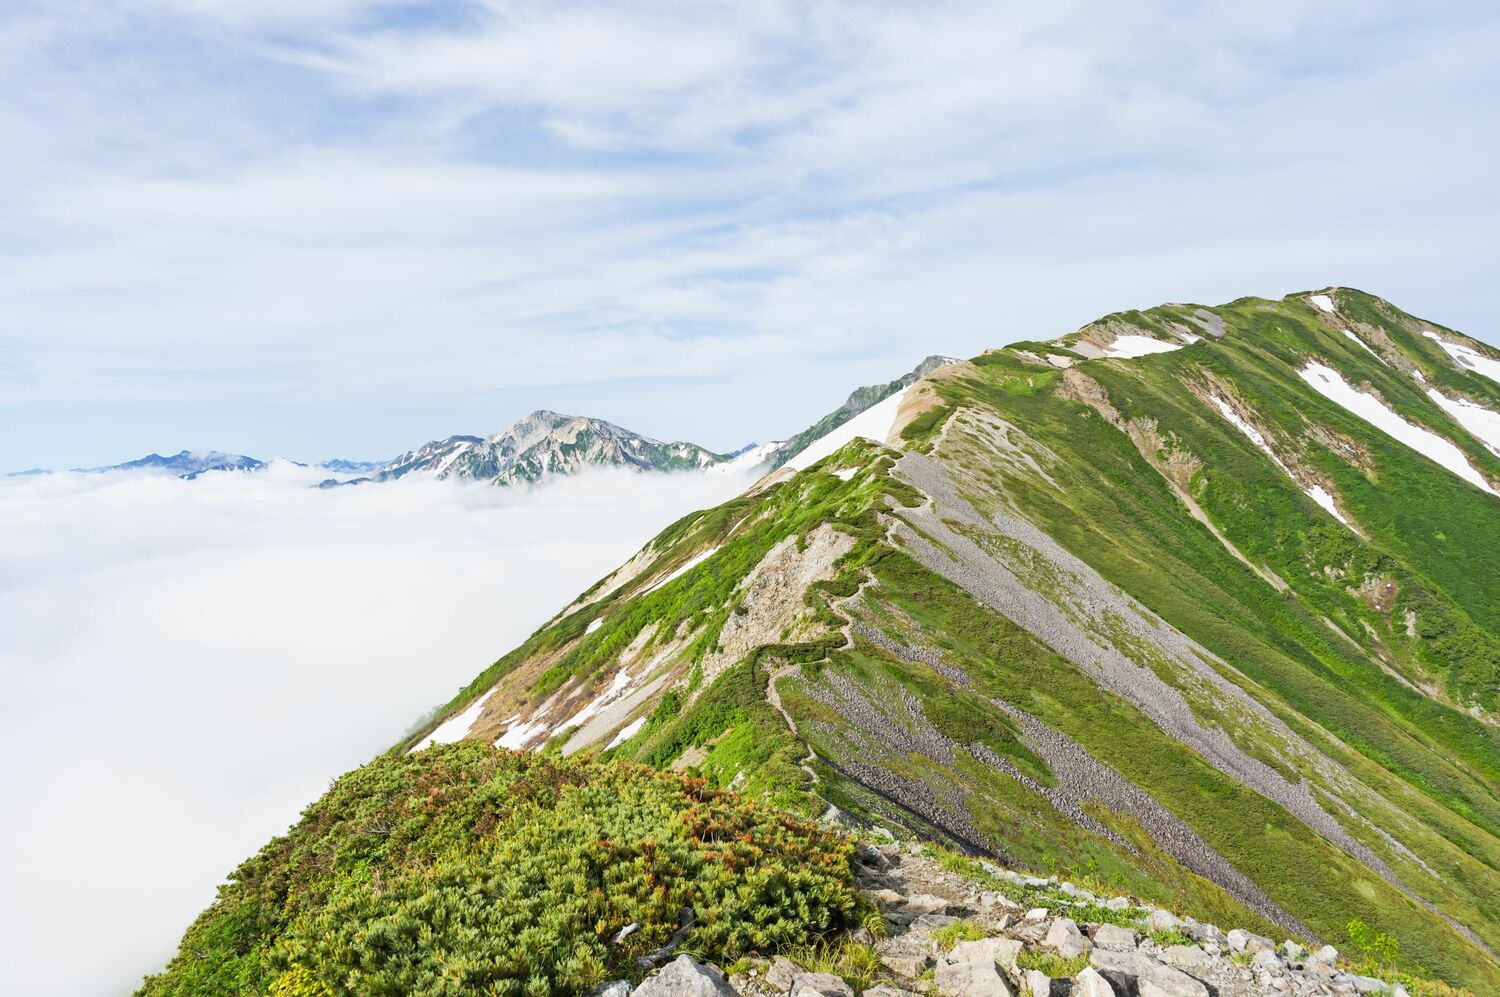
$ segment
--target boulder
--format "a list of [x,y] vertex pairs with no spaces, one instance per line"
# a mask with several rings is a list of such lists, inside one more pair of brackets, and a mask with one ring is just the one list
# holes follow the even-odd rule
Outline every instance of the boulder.
[[629,997],[632,990],[632,984],[627,980],[615,980],[598,984],[589,991],[587,997]]
[[1010,969],[1014,969],[1017,956],[1023,947],[1023,943],[1016,939],[999,937],[981,939],[959,942],[946,956],[946,961],[989,962]]
[[1091,967],[1086,967],[1075,977],[1071,997],[1116,997],[1115,989],[1111,985],[1098,971]]
[[921,975],[932,962],[931,943],[929,936],[907,934],[878,942],[874,948],[882,964],[896,974],[907,978],[914,979]]
[[1356,992],[1362,994],[1387,991],[1391,988],[1385,981],[1375,978],[1358,975],[1349,974],[1345,980],[1354,988]]
[[1287,939],[1281,945],[1278,952],[1287,963],[1304,963],[1308,954],[1308,950],[1295,940]]
[[1196,942],[1205,943],[1211,942],[1218,944],[1223,944],[1225,940],[1224,934],[1217,926],[1210,923],[1194,923],[1187,932]]
[[1072,958],[1083,954],[1089,950],[1089,941],[1082,934],[1074,921],[1068,918],[1058,918],[1050,927],[1043,944],[1056,951],[1064,958]]
[[1045,920],[1050,914],[1050,909],[1043,907],[1039,907],[1027,911],[1024,916],[1024,920],[1031,921],[1038,921]]
[[1254,953],[1251,962],[1251,966],[1265,969],[1270,972],[1279,972],[1283,967],[1282,961],[1272,949],[1260,949]]
[[1330,945],[1326,944],[1305,958],[1307,963],[1319,963],[1332,966],[1336,963],[1339,955],[1337,949]]
[[940,897],[930,894],[917,894],[907,898],[903,909],[915,916],[926,913],[945,914],[949,912],[951,906],[950,902]]
[[1235,952],[1244,952],[1252,955],[1257,952],[1264,950],[1275,952],[1275,945],[1271,940],[1262,936],[1240,929],[1232,929],[1227,936],[1227,941],[1230,949]]
[[765,975],[766,986],[779,993],[785,993],[790,991],[796,978],[804,972],[802,968],[784,956],[775,956]]
[[1128,928],[1106,923],[1101,925],[1095,930],[1092,941],[1095,947],[1113,951],[1133,951],[1136,947],[1136,935],[1134,931]]
[[725,978],[716,968],[699,963],[686,954],[679,956],[652,976],[648,977],[633,993],[633,997],[738,997]]
[[840,977],[829,973],[803,973],[796,977],[790,992],[790,997],[854,997],[852,988]]
[[1209,997],[1209,992],[1204,984],[1183,972],[1158,962],[1139,952],[1114,952],[1097,948],[1091,952],[1090,961],[1094,968],[1110,982],[1118,992],[1128,994],[1137,993],[1142,997]]
[[885,983],[879,983],[863,991],[864,997],[917,997],[913,992],[897,988]]
[[1023,973],[1021,977],[1021,993],[1027,997],[1050,997],[1051,987],[1051,979],[1045,974],[1038,970],[1033,969]]
[[1181,931],[1185,926],[1184,922],[1170,911],[1163,909],[1158,909],[1151,912],[1146,919],[1147,931],[1155,932]]
[[1166,948],[1159,955],[1160,961],[1172,966],[1192,972],[1201,972],[1211,969],[1214,960],[1200,946],[1173,945]]
[[1009,982],[1000,972],[994,961],[978,959],[971,961],[946,961],[938,963],[934,976],[934,983],[939,993],[945,997],[1016,997],[1015,992]]

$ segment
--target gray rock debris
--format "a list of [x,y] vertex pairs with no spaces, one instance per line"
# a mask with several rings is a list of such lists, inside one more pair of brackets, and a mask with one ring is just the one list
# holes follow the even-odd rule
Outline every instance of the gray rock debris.
[[633,997],[738,997],[722,973],[714,967],[702,964],[686,955],[681,955],[652,976],[648,977],[634,992]]

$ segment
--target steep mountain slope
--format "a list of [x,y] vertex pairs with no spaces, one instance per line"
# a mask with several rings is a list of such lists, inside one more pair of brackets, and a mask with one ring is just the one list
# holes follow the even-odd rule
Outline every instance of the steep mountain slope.
[[457,436],[430,443],[392,459],[379,473],[381,481],[419,473],[442,479],[454,477],[488,481],[498,485],[536,482],[553,475],[573,473],[586,466],[612,466],[661,471],[709,468],[730,459],[690,443],[666,443],[636,434],[602,420],[538,410],[505,430],[487,437]]
[[1345,944],[1354,918],[1394,937],[1415,968],[1489,992],[1500,991],[1500,797],[1500,736],[1493,717],[1500,688],[1500,463],[1486,429],[1500,405],[1495,351],[1355,290],[1317,293],[1118,314],[1052,343],[1022,343],[937,368],[911,388],[879,443],[856,437],[803,470],[782,469],[736,500],[680,521],[479,677],[401,751],[468,737],[509,747],[596,751],[679,769],[811,815],[828,808],[1032,868],[1090,876],[1203,918]]
[[945,364],[957,362],[951,358],[934,355],[927,357],[911,371],[892,381],[882,384],[862,386],[854,390],[841,406],[792,438],[774,445],[765,456],[765,470],[775,470],[805,451],[815,442],[826,439],[837,429],[844,426],[863,413],[907,388]]

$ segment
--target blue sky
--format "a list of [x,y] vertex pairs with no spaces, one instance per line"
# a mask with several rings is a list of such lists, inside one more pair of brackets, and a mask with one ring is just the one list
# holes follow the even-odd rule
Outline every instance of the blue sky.
[[495,431],[537,406],[601,416],[640,431],[724,449],[800,430],[857,384],[894,377],[929,352],[969,355],[1009,340],[1057,336],[1105,312],[1173,300],[1214,302],[1337,284],[1357,285],[1492,343],[1500,339],[1495,273],[1500,17],[1486,4],[898,3],[369,3],[362,0],[137,0],[133,3],[9,1],[0,17],[0,468],[93,464],[190,446],[301,458],[386,456],[434,436]]

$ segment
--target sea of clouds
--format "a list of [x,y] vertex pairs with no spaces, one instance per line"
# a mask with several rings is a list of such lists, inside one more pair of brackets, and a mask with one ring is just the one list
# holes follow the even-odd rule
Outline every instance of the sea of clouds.
[[336,775],[367,760],[674,519],[737,493],[747,482],[735,478],[600,471],[529,490],[419,480],[317,490],[322,473],[278,462],[259,474],[213,473],[192,481],[147,474],[62,474],[0,482],[0,716],[9,745],[0,755],[0,788],[7,816],[0,824],[0,957],[11,993],[124,995],[170,956],[183,929],[213,898],[216,883],[271,836],[284,830]]

